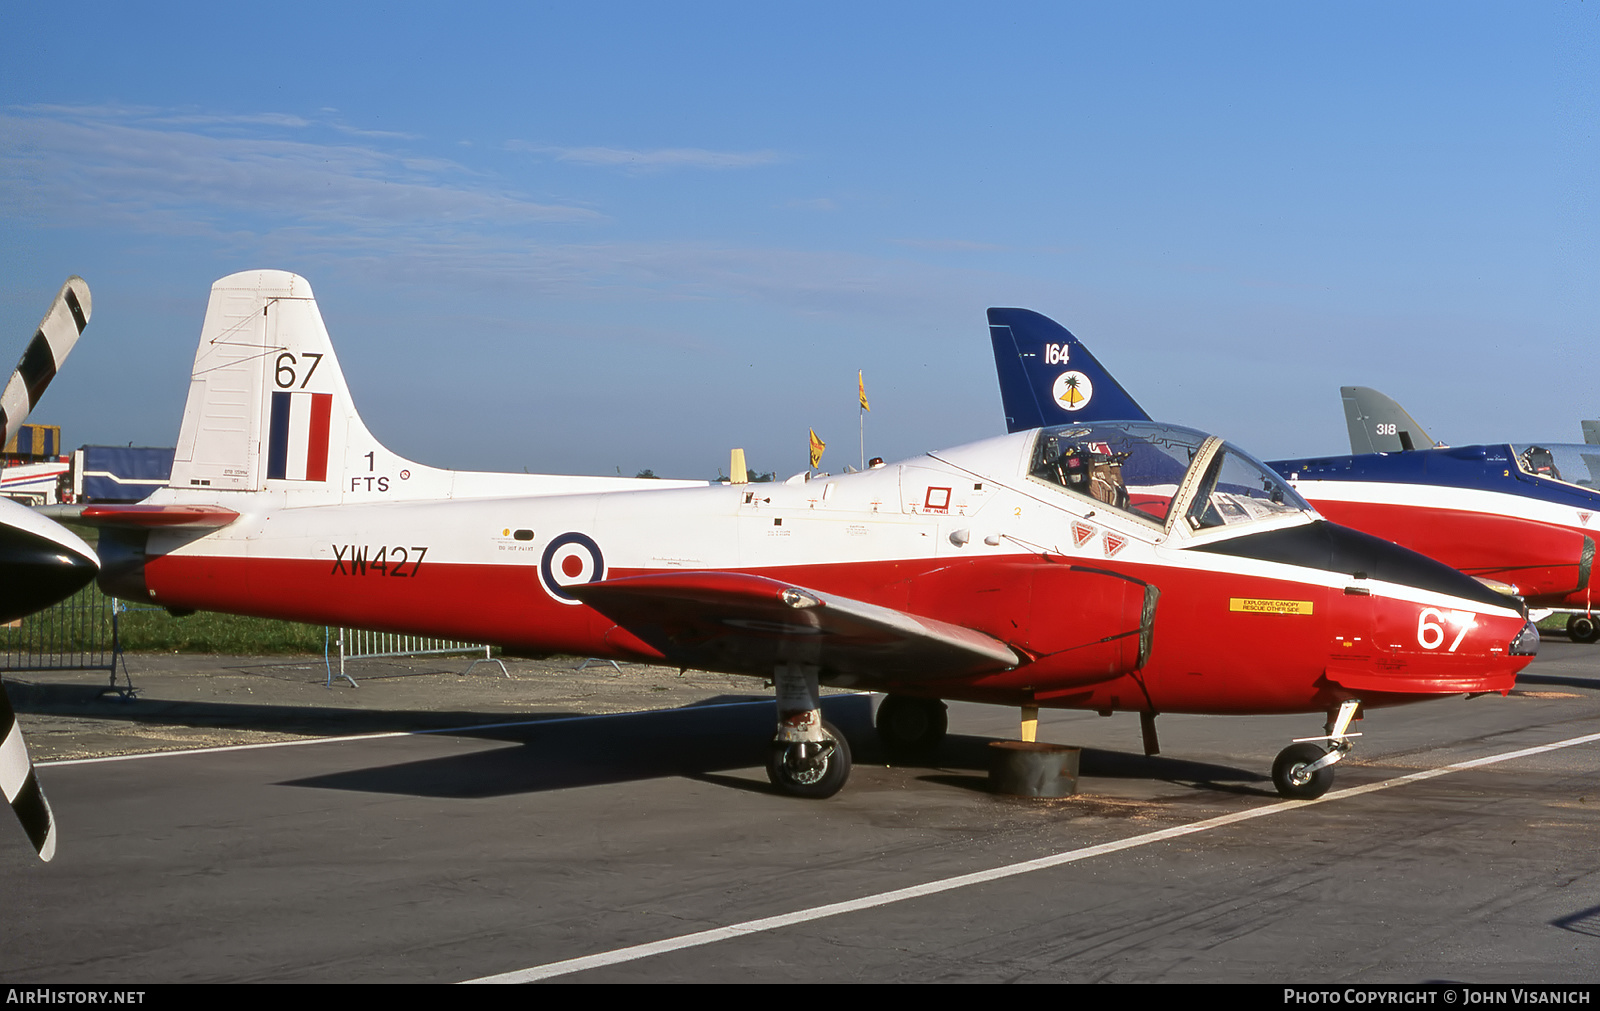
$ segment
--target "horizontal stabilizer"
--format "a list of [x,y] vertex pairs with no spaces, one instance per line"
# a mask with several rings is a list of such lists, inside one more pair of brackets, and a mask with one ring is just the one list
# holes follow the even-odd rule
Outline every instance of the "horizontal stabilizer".
[[156,505],[135,504],[131,505],[91,505],[84,508],[78,520],[86,524],[101,527],[154,528],[216,528],[225,526],[237,519],[239,512],[222,507],[210,505]]
[[1029,310],[1014,308],[990,308],[987,314],[1008,432],[1072,423],[1126,420],[1151,420],[1148,415],[1075,336],[1050,318]]
[[769,677],[778,662],[817,663],[826,678],[841,680],[857,674],[913,680],[933,680],[1009,669],[1022,659],[1006,644],[975,630],[747,573],[688,572],[628,577],[566,587],[567,591],[656,649],[672,663]]

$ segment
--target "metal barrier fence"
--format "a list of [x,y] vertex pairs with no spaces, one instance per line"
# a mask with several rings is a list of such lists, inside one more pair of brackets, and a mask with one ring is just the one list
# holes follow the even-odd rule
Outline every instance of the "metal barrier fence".
[[[346,660],[354,660],[433,655],[472,654],[482,651],[483,656],[473,660],[463,675],[471,672],[478,664],[487,663],[498,665],[505,677],[510,675],[503,662],[492,656],[489,645],[344,628],[330,629],[324,634],[330,638],[337,631],[336,643],[339,663],[338,676],[354,686],[359,686],[346,671]],[[329,685],[333,678],[330,661],[329,666]],[[324,648],[331,654],[331,647]]]
[[[106,671],[110,674],[108,690],[130,700],[136,692],[127,669],[120,634],[120,615],[129,610],[161,610],[147,607],[131,608],[123,601],[104,595],[91,586],[58,604],[0,627],[0,673],[73,670]],[[507,678],[510,673],[488,645],[354,629],[325,629],[325,662],[330,686],[333,680],[332,651],[338,649],[338,676],[356,687],[357,683],[346,671],[346,661],[416,656],[482,653],[461,673],[468,674],[480,663],[495,664]],[[118,685],[119,666],[125,683]]]
[[[119,600],[101,595],[92,585],[63,602],[0,627],[0,672],[20,672],[73,670],[106,671],[110,674],[108,690],[129,699],[135,691],[128,673],[121,645],[119,616],[126,606]],[[116,679],[119,663],[126,684],[119,686]]]

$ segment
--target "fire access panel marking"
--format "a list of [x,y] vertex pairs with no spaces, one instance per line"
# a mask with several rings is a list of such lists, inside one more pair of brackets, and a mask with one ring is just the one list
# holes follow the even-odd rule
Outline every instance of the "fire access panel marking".
[[1230,611],[1236,612],[1313,615],[1313,601],[1306,601],[1242,598],[1230,598]]

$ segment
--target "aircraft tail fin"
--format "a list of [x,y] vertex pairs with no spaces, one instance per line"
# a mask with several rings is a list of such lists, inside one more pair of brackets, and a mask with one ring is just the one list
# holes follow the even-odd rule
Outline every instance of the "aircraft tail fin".
[[1584,436],[1584,440],[1586,444],[1600,444],[1600,420],[1583,420],[1581,424]]
[[[372,436],[357,412],[309,282],[290,272],[258,269],[224,277],[212,286],[168,487],[157,492],[151,504],[236,506],[230,492],[268,492],[295,506],[517,495],[576,494],[628,489],[703,486],[707,482],[447,470],[426,466],[396,455]],[[108,510],[96,520],[102,525],[167,525],[154,514],[125,510]]]
[[90,319],[92,302],[88,286],[82,278],[74,275],[63,284],[0,396],[0,446],[7,445],[18,431],[72,349]]
[[1068,423],[1119,420],[1150,420],[1147,414],[1075,336],[1054,321],[1038,313],[1018,308],[990,308],[987,315],[1008,432]]
[[451,472],[424,467],[392,454],[372,437],[357,413],[310,286],[305,279],[285,271],[261,270],[233,274],[214,283],[196,355],[169,488],[253,492],[271,489],[304,504],[365,499],[421,498],[448,494]]
[[1378,391],[1365,387],[1341,387],[1340,391],[1347,423],[1352,453],[1357,454],[1410,451],[1416,449],[1431,449],[1439,446],[1397,402]]

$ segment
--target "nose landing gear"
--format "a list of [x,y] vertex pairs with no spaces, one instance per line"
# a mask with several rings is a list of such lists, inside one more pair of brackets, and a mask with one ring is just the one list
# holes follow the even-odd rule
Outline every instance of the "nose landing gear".
[[[1327,736],[1297,740],[1278,755],[1273,765],[1273,781],[1280,795],[1287,799],[1310,800],[1320,797],[1331,787],[1334,777],[1333,765],[1342,759],[1352,748],[1352,738],[1361,734],[1347,731],[1360,708],[1360,700],[1345,700],[1329,723]],[[1326,750],[1314,742],[1328,741]]]

